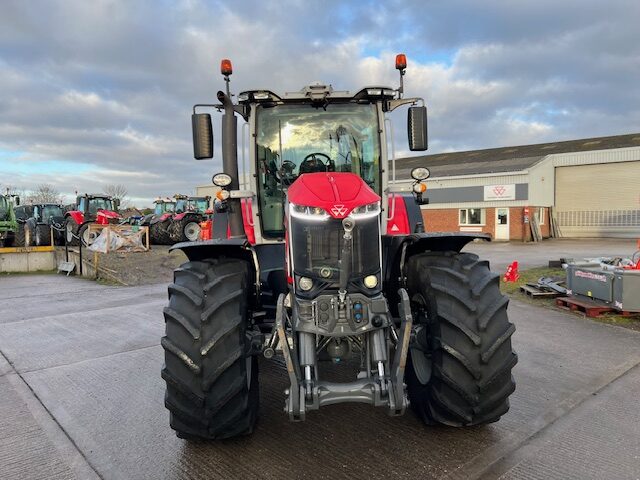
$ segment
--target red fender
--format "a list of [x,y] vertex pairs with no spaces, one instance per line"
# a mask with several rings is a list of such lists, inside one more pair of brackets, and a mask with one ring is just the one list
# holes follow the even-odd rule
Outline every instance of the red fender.
[[78,225],[82,225],[84,222],[84,214],[80,211],[70,211],[65,213],[65,219],[68,217],[72,217],[73,219]]
[[391,216],[387,223],[387,235],[407,235],[411,233],[410,225],[406,206],[404,198],[399,195],[388,195],[388,203],[389,207],[388,211]]
[[188,212],[184,212],[182,213],[177,214],[174,216],[174,220],[178,221],[182,220],[187,213],[190,213]]

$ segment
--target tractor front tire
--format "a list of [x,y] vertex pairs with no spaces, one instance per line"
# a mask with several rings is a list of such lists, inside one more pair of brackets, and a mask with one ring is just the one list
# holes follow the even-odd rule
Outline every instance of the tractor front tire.
[[410,349],[407,371],[407,386],[412,407],[427,425],[465,426],[485,424],[496,421],[509,410],[508,396],[516,390],[511,370],[517,362],[517,355],[512,351],[511,337],[516,327],[508,321],[507,312],[508,298],[500,293],[500,276],[490,271],[488,262],[479,260],[476,254],[449,252],[429,252],[410,257],[407,266],[407,282],[417,332],[414,347]]
[[187,262],[174,272],[174,283],[169,286],[169,306],[164,309],[166,335],[160,340],[165,352],[165,363],[161,376],[166,382],[165,405],[170,412],[170,424],[180,438],[191,440],[218,440],[252,433],[258,416],[259,397],[258,386],[258,364],[256,356],[248,356],[249,349],[247,344],[249,269],[248,263],[240,260],[223,258],[206,261]]
[[51,231],[49,225],[43,224],[38,224],[35,229],[35,246],[47,246],[51,245]]

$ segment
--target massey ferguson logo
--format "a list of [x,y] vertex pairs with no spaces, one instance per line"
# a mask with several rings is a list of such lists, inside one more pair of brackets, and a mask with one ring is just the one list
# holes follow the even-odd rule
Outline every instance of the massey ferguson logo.
[[498,197],[502,197],[506,191],[506,189],[504,186],[498,185],[493,188],[493,191],[497,198]]
[[336,204],[331,208],[331,212],[334,216],[338,217],[342,217],[346,214],[347,210],[347,208],[342,204]]

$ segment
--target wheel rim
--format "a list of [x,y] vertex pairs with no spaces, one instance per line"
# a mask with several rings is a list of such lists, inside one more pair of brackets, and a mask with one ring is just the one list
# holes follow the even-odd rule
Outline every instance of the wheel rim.
[[191,241],[195,241],[199,239],[200,231],[201,230],[199,225],[195,222],[191,222],[186,225],[184,229],[184,233],[186,238]]
[[30,231],[26,226],[25,229],[25,246],[30,246],[31,240],[30,235]]
[[87,228],[83,231],[82,236],[82,240],[85,246],[90,246],[94,242],[97,237],[95,233],[89,233],[89,229]]

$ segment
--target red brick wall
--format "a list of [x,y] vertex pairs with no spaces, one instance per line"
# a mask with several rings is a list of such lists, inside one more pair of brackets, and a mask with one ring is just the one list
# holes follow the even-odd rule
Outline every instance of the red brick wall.
[[[460,232],[463,227],[459,225],[459,209],[429,209],[427,210],[422,210],[422,215],[426,232]],[[509,207],[510,240],[531,240],[531,234],[529,226],[524,224],[524,207]],[[489,207],[485,209],[485,225],[480,226],[482,233],[488,233],[495,237],[495,207]],[[545,223],[541,227],[542,233],[545,238],[549,237],[549,209],[545,208]],[[537,208],[529,207],[529,216],[535,214]]]

